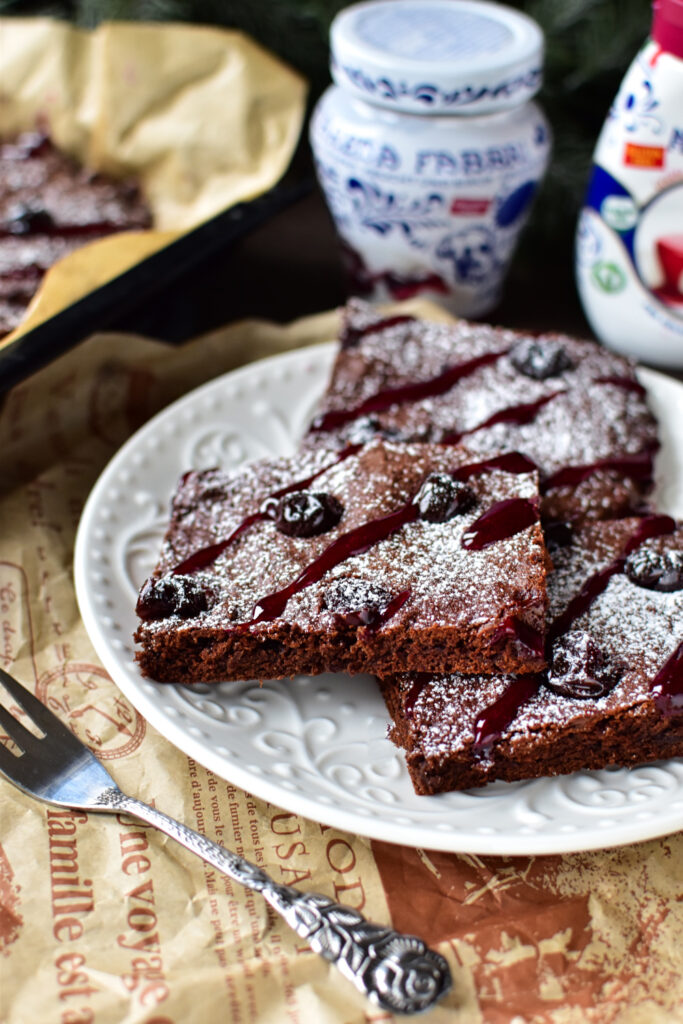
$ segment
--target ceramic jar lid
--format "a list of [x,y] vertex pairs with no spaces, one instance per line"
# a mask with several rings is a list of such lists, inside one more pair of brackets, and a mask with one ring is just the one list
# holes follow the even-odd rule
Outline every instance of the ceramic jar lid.
[[478,115],[506,109],[524,103],[538,91],[542,80],[543,34],[534,20],[516,10],[484,0],[372,0],[343,9],[334,19],[331,29],[331,69],[335,83],[378,106],[418,114]]

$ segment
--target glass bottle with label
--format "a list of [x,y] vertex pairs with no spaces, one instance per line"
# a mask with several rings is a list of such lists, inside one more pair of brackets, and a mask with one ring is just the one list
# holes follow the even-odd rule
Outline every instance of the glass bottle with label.
[[311,142],[321,183],[342,241],[353,292],[377,300],[426,295],[464,316],[482,316],[498,302],[507,268],[550,154],[549,126],[532,98],[541,85],[543,38],[538,25],[524,14],[498,4],[473,0],[373,0],[344,9],[334,20],[331,32],[331,67],[334,83],[321,98],[311,123]]
[[607,118],[596,147],[591,177],[577,232],[576,263],[577,282],[584,310],[597,336],[616,351],[656,365],[683,369],[683,0],[659,0],[655,3],[651,37],[630,66]]

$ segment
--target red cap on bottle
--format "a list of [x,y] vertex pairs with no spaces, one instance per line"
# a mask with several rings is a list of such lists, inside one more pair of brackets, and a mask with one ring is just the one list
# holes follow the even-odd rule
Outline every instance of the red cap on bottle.
[[664,50],[679,58],[683,58],[683,0],[653,0],[653,19],[651,35],[654,41]]

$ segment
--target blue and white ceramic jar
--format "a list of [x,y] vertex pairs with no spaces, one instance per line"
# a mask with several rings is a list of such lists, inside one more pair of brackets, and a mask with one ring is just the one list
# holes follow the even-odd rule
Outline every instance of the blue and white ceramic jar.
[[331,70],[335,84],[320,98],[311,123],[311,141],[319,177],[346,253],[353,292],[377,300],[404,298],[418,294],[437,299],[454,312],[473,318],[485,314],[498,302],[507,268],[549,158],[550,140],[547,120],[532,99],[541,85],[543,38],[537,23],[515,10],[482,0],[373,0],[344,9],[334,20],[331,32]]

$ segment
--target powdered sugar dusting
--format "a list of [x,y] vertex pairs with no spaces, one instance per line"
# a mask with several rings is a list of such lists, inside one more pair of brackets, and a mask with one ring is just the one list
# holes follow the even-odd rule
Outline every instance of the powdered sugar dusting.
[[[406,402],[372,414],[372,430],[404,441],[423,440],[439,442],[450,434],[467,434],[462,443],[479,455],[515,450],[532,458],[546,476],[568,465],[586,465],[615,456],[640,452],[656,443],[656,425],[643,396],[632,388],[619,386],[614,379],[635,383],[634,363],[591,343],[562,335],[548,335],[545,343],[561,347],[572,366],[553,376],[538,380],[517,370],[512,353],[474,371],[443,394],[414,402]],[[356,347],[339,351],[328,390],[319,407],[319,413],[353,409],[377,393],[439,376],[447,368],[487,353],[504,352],[525,336],[516,332],[462,321],[452,325],[415,321],[393,325],[362,337]],[[480,430],[476,428],[501,410],[538,401],[550,395],[556,396],[542,405],[529,423],[498,423]],[[634,507],[638,492],[611,495],[603,479],[601,496],[589,495],[590,484],[583,486],[583,500],[590,503],[602,501],[607,508]],[[306,444],[345,444],[359,429],[354,421],[330,433],[308,434]],[[356,301],[347,306],[346,321],[368,323],[368,309]]]
[[[542,625],[545,605],[544,556],[540,529],[536,524],[482,551],[466,551],[461,544],[463,534],[480,514],[496,502],[511,497],[538,501],[536,473],[516,474],[495,470],[479,473],[468,481],[475,495],[474,507],[444,523],[412,521],[393,535],[330,569],[321,579],[292,596],[278,619],[249,627],[266,636],[288,623],[294,628],[326,629],[336,613],[327,596],[344,581],[368,581],[393,597],[408,589],[411,595],[382,629],[389,630],[409,623],[413,631],[438,626],[454,629],[490,626],[514,613],[537,629]],[[315,491],[334,495],[345,508],[340,522],[325,534],[308,538],[283,536],[268,519],[244,532],[210,567],[194,575],[221,596],[205,613],[193,619],[168,618],[142,625],[142,636],[167,630],[226,629],[251,620],[254,608],[264,596],[287,586],[337,538],[360,525],[393,512],[413,499],[429,472],[447,472],[477,460],[461,448],[373,443],[357,454],[330,466],[314,482]],[[235,474],[189,474],[181,483],[173,505],[173,522],[164,544],[159,573],[167,572],[199,547],[215,543],[232,533],[243,519],[259,509],[266,496],[332,461],[329,451],[311,450],[297,456],[254,464]]]
[[[610,714],[639,713],[653,709],[650,687],[655,675],[683,639],[683,591],[659,592],[635,585],[622,573],[617,573],[585,613],[572,622],[571,630],[584,631],[593,637],[610,662],[620,665],[623,673],[617,685],[603,697],[581,699],[555,694],[545,686],[518,711],[511,724],[502,733],[500,743],[505,745],[523,737],[528,745],[535,735],[547,742],[548,729],[590,728]],[[515,676],[453,676],[437,677],[422,689],[411,710],[417,749],[428,758],[444,759],[472,745],[475,720],[515,682]],[[554,550],[555,570],[549,577],[550,620],[560,614],[590,576],[611,564],[621,551],[639,521],[632,519],[611,523],[594,524],[578,530],[573,544]],[[640,550],[655,552],[683,552],[683,527],[674,533],[645,541]],[[409,676],[395,682],[407,693],[413,683]],[[485,754],[480,756],[483,766],[488,762]]]

